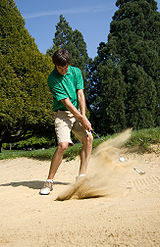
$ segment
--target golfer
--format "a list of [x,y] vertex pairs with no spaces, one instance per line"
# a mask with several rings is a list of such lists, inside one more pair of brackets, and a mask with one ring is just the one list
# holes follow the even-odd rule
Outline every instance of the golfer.
[[87,119],[85,115],[85,108],[86,108],[84,92],[83,93],[84,85],[82,74],[80,69],[76,67],[70,66],[70,55],[68,51],[64,49],[60,49],[54,53],[52,58],[55,66],[54,70],[51,73],[48,78],[48,82],[49,88],[52,93],[53,97],[53,111],[56,112],[55,122],[55,130],[57,138],[58,144],[57,148],[52,158],[49,172],[48,177],[40,191],[40,194],[44,195],[48,195],[53,188],[53,179],[62,161],[63,157],[65,151],[69,145],[73,145],[71,138],[71,130],[75,135],[81,142],[83,144],[80,156],[80,162],[79,173],[77,177],[78,179],[85,176],[90,155],[92,150],[92,146],[93,138],[91,132],[91,123]]

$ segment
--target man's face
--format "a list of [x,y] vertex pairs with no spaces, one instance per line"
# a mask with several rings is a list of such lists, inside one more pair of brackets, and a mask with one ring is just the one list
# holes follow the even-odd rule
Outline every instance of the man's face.
[[61,75],[65,75],[67,73],[68,69],[68,65],[67,65],[63,67],[61,66],[56,66],[57,70]]

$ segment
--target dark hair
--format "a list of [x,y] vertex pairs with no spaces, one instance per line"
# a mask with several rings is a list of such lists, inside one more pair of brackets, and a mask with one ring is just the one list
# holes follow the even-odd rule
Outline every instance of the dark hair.
[[63,67],[70,64],[70,56],[69,52],[65,49],[60,49],[56,51],[53,55],[52,59],[54,64],[58,66],[62,66]]

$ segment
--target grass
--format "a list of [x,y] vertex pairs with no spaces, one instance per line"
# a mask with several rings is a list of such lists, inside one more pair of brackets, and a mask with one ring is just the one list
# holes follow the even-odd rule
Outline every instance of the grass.
[[[128,147],[137,147],[145,152],[149,152],[153,150],[150,148],[152,144],[159,144],[160,142],[160,127],[156,128],[144,129],[136,131],[136,130],[132,132],[132,134],[131,138],[126,145]],[[20,151],[10,150],[12,151],[7,150],[3,150],[1,154],[0,155],[0,160],[7,159],[23,157],[38,159],[43,160],[51,160],[52,157],[54,152],[55,152],[56,148],[54,147],[55,148],[51,148],[42,150],[42,149],[30,151]],[[64,156],[68,161],[74,159],[80,153],[82,146],[82,145],[77,143],[73,146],[68,148],[65,153]],[[97,147],[102,141],[100,139],[96,138],[95,137],[93,144],[93,148]],[[105,137],[102,137],[105,141],[111,137],[115,136],[116,135],[110,136],[109,135]]]
[[133,130],[131,138],[126,145],[128,147],[138,147],[145,152],[149,152],[152,151],[151,145],[158,144],[160,144],[160,127],[155,128],[145,129],[134,131]]

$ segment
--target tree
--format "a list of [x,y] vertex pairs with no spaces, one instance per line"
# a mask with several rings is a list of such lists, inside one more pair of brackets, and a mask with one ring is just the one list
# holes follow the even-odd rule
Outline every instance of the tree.
[[[120,56],[122,67],[122,72],[125,78],[125,81],[128,86],[128,95],[130,95],[130,91],[132,91],[132,85],[136,85],[134,79],[131,83],[129,76],[128,75],[132,73],[131,69],[135,66],[137,67],[137,71],[141,69],[142,72],[141,77],[141,81],[143,81],[144,72],[146,74],[145,79],[147,81],[143,82],[144,88],[148,88],[148,93],[145,94],[146,100],[143,96],[144,102],[147,102],[147,98],[150,98],[151,102],[155,102],[148,109],[148,115],[152,114],[153,121],[151,121],[152,127],[159,124],[158,116],[160,112],[159,108],[160,98],[160,69],[159,71],[160,63],[160,14],[157,10],[157,4],[154,0],[128,1],[119,0],[115,3],[119,9],[115,14],[112,21],[109,39],[116,38],[117,44],[117,54],[120,54]],[[129,106],[130,104],[130,96],[126,101],[126,105]],[[140,124],[141,128],[145,127],[144,120],[142,125]],[[134,124],[133,127],[140,128],[136,124]],[[141,110],[141,106],[139,106],[139,113]],[[131,113],[137,115],[136,111]],[[151,92],[152,98],[149,97]],[[139,118],[142,119],[140,115],[139,114]],[[128,111],[125,112],[128,114]]]
[[[105,91],[106,86],[108,83],[108,89],[112,91],[112,88],[109,89],[110,81],[106,79],[105,86],[100,73],[97,68],[101,65],[106,66],[104,73],[108,79],[109,74],[108,66],[110,60],[119,73],[119,79],[124,82],[121,83],[123,95],[119,97],[122,103],[125,107],[125,116],[127,127],[133,127],[138,129],[141,128],[158,126],[159,120],[158,116],[160,109],[160,60],[160,14],[157,10],[157,3],[153,0],[119,0],[115,3],[119,9],[114,14],[110,27],[110,32],[107,43],[100,43],[98,50],[98,55],[94,61],[93,72],[94,76],[92,76],[91,85],[91,89],[96,83],[95,93],[92,92],[92,97],[99,98],[99,101],[105,102],[100,107],[99,103],[97,110],[100,115],[104,108],[108,107],[110,103],[109,102],[114,102],[112,97],[108,98],[108,102],[104,100],[105,94],[101,95],[101,91]],[[106,120],[106,125],[112,126],[111,125],[110,121]],[[112,81],[114,82],[116,76],[116,72],[113,76]],[[117,106],[115,101],[113,108]],[[108,95],[108,91],[106,91],[106,98]],[[122,126],[124,126],[123,121],[121,119]],[[112,117],[111,111],[110,113],[110,117]],[[117,85],[117,91],[119,86]]]
[[0,104],[1,108],[0,115],[0,139],[1,143],[11,141],[17,138],[24,137],[25,133],[29,130],[35,133],[45,130],[51,127],[52,122],[51,111],[51,96],[48,89],[47,82],[48,75],[52,68],[52,63],[49,57],[40,53],[33,39],[25,28],[23,19],[13,0],[2,0],[0,3],[0,59],[1,66],[0,81],[1,90],[0,88]]
[[7,141],[19,130],[15,127],[17,126],[19,121],[21,121],[22,111],[23,113],[24,102],[22,97],[22,93],[19,87],[20,81],[17,77],[12,67],[8,64],[6,62],[3,56],[0,53],[0,65],[1,63],[0,70],[0,99],[1,97],[0,104],[0,149],[1,151],[3,140]]
[[155,120],[156,98],[156,92],[154,83],[151,77],[147,75],[142,67],[140,66],[137,67],[134,63],[128,72],[127,78],[128,76],[128,83],[130,90],[128,94],[128,101],[129,103],[126,110],[127,111],[128,123],[129,126],[135,126],[139,129],[143,128],[147,128],[155,126]]
[[115,64],[110,59],[105,63],[99,63],[96,69],[96,73],[94,70],[94,76],[96,79],[94,84],[90,89],[90,95],[89,99],[91,108],[91,121],[92,119],[94,129],[98,132],[105,135],[108,133],[114,133],[120,131],[126,127],[125,108],[124,102],[125,92],[125,87],[122,74],[120,68],[115,66]]
[[60,15],[60,21],[57,23],[56,28],[55,36],[53,39],[53,46],[47,52],[50,56],[59,48],[67,49],[70,52],[72,65],[73,66],[79,67],[83,72],[86,72],[86,65],[88,64],[89,60],[89,58],[87,52],[86,44],[83,37],[81,33],[76,29],[73,31],[69,24],[63,16],[64,15]]

